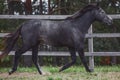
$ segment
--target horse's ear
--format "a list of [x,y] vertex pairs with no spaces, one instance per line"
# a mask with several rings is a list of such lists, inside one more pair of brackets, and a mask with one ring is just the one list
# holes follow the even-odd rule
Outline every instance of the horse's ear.
[[100,4],[101,3],[97,2],[96,6],[99,6]]

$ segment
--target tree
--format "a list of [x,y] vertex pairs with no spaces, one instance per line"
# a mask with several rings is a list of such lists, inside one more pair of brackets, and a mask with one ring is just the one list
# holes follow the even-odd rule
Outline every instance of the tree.
[[7,0],[8,4],[9,15],[10,14],[14,14],[14,12],[18,12],[20,14],[24,13],[23,12],[22,4],[21,0]]
[[25,8],[26,15],[27,14],[32,14],[32,5],[31,0],[26,0],[25,4],[24,2]]

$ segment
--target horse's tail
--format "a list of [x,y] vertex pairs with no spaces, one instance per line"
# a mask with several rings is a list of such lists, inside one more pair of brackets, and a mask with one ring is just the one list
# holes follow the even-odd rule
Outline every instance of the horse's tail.
[[11,33],[5,36],[5,41],[4,39],[5,46],[0,56],[0,60],[1,59],[6,56],[7,56],[14,46],[14,45],[19,37],[21,29],[21,27],[20,27],[13,33]]

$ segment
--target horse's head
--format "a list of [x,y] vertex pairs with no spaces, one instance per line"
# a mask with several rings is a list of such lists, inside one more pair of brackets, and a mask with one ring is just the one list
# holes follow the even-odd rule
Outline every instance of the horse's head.
[[100,8],[98,4],[96,6],[97,8],[93,10],[94,16],[95,14],[95,19],[99,21],[103,22],[109,25],[112,25],[113,21],[111,17],[107,15],[105,11],[101,8]]

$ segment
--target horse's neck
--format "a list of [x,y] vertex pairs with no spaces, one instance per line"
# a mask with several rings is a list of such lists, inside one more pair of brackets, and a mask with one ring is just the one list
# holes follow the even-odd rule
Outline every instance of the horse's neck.
[[83,33],[87,33],[88,30],[90,26],[94,21],[94,15],[93,17],[92,13],[89,12],[85,14],[79,18],[73,23],[78,25],[75,27],[79,28],[79,30]]

